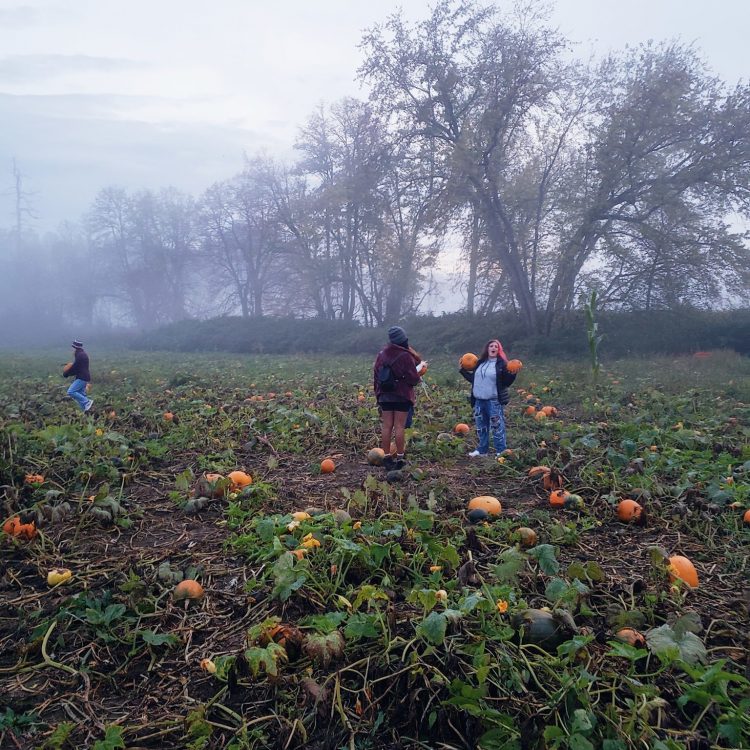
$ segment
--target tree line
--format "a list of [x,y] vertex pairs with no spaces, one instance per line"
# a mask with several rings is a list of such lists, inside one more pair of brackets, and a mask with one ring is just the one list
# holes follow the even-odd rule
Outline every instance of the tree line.
[[285,164],[261,152],[247,158],[240,172],[193,197],[172,189],[130,192],[113,186],[100,190],[83,221],[40,239],[17,225],[4,233],[8,267],[21,275],[31,253],[44,258],[43,271],[30,279],[49,292],[36,312],[92,324],[103,317],[144,329],[190,317],[235,314],[248,318],[276,315],[362,322],[370,328],[417,314],[432,290],[431,269],[448,246],[460,245],[464,271],[456,281],[470,316],[512,312],[527,332],[548,333],[580,305],[581,296],[596,288],[601,308],[632,310],[726,307],[746,302],[750,279],[748,235],[741,227],[750,206],[750,87],[744,82],[731,87],[712,75],[696,49],[678,42],[648,43],[592,62],[575,59],[568,40],[550,26],[541,6],[533,3],[509,13],[459,0],[440,0],[425,19],[409,24],[399,12],[363,34],[360,79],[370,92],[368,100],[349,98],[318,108],[299,129],[296,160]]

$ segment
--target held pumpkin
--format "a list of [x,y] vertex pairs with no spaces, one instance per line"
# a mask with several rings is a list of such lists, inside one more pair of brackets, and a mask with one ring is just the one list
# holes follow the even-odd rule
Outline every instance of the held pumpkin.
[[507,371],[512,374],[517,374],[522,369],[523,363],[517,359],[513,359],[507,362],[506,367]]
[[478,362],[478,357],[474,354],[469,352],[463,355],[460,360],[460,367],[465,370],[470,371],[474,370]]

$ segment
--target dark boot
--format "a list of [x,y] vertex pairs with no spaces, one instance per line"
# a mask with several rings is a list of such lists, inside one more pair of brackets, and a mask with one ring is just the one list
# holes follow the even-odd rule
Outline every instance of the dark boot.
[[383,461],[383,466],[387,472],[396,469],[396,461],[388,454]]

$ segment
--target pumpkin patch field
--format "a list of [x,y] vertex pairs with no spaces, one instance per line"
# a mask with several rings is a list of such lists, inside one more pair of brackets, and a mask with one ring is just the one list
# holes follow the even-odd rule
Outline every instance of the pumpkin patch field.
[[585,363],[524,360],[506,409],[508,449],[499,456],[468,458],[476,443],[466,382],[458,375],[455,356],[431,357],[407,440],[407,467],[385,473],[369,359],[121,353],[92,353],[92,411],[84,415],[66,395],[57,355],[4,356],[0,365],[0,748],[171,748],[245,750],[252,748],[462,748],[553,750],[695,750],[750,746],[750,362],[731,353],[607,363],[595,384]]

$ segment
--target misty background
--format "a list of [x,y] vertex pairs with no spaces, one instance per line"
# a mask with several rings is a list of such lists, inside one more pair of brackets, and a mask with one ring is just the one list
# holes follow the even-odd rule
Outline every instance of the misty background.
[[351,321],[375,327],[419,314],[461,310],[479,317],[506,312],[526,331],[545,334],[562,325],[595,288],[603,310],[727,309],[747,306],[750,269],[747,229],[750,152],[750,105],[744,32],[750,25],[750,8],[743,2],[722,2],[707,15],[703,2],[606,4],[584,1],[485,4],[405,2],[373,4],[281,2],[271,9],[244,2],[48,2],[0,5],[0,321],[0,342],[17,346],[114,331],[143,331],[189,318],[276,316]]

